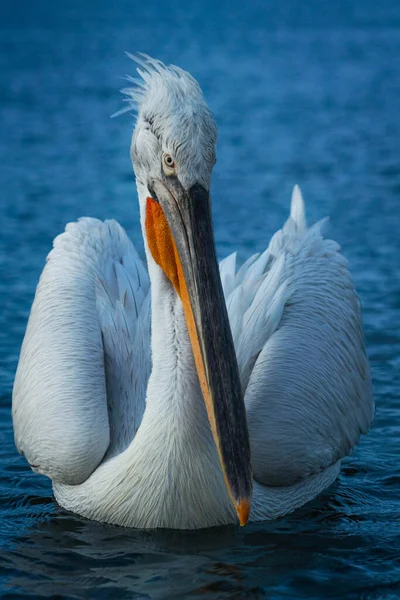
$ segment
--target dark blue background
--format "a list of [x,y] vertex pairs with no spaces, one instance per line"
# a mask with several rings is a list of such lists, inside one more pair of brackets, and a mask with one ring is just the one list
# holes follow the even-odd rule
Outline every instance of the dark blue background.
[[[396,598],[400,597],[400,469],[399,465],[400,271],[400,6],[399,2],[296,0],[214,2],[95,0],[48,2],[30,1],[1,2],[0,40],[0,568],[4,597],[123,598]],[[64,229],[65,223],[83,215],[118,218],[142,252],[136,192],[128,153],[134,119],[129,114],[112,120],[108,117],[122,106],[118,89],[127,84],[119,77],[134,71],[134,64],[123,55],[125,51],[143,51],[189,70],[199,81],[219,124],[218,160],[213,183],[213,204],[218,252],[221,257],[238,248],[240,260],[265,247],[270,237],[286,218],[294,182],[303,188],[310,222],[330,214],[330,235],[339,241],[350,263],[364,309],[366,336],[373,372],[377,411],[373,430],[345,465],[338,482],[314,502],[279,522],[195,533],[139,532],[93,523],[61,511],[53,502],[50,481],[33,474],[13,446],[10,407],[13,377],[35,287],[53,238]]]

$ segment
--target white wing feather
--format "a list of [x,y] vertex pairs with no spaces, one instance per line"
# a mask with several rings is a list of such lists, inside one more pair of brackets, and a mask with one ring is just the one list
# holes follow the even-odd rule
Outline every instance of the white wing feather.
[[[221,263],[221,274],[245,395],[254,473],[258,481],[269,486],[291,485],[334,464],[354,447],[361,433],[367,431],[373,415],[370,373],[365,352],[359,304],[345,261],[336,242],[322,239],[321,222],[307,229],[301,192],[295,188],[290,217],[284,227],[274,235],[266,252],[249,259],[236,274],[236,255],[231,256]],[[39,283],[21,353],[13,394],[13,415],[16,445],[37,470],[62,483],[81,483],[92,473],[106,454],[110,456],[123,451],[133,438],[143,416],[146,386],[150,370],[150,349],[149,281],[146,271],[122,228],[113,221],[103,223],[94,219],[84,219],[71,225],[55,241]]]
[[[123,229],[115,222],[85,218],[66,226],[66,231],[55,239],[36,292],[22,348],[13,391],[13,420],[16,445],[35,469],[59,482],[73,484],[81,483],[94,471],[106,453],[110,455],[125,448],[134,435],[143,414],[146,387],[150,366],[149,338],[150,334],[149,289],[148,276],[134,248]],[[115,427],[122,413],[124,426]]]
[[307,229],[301,192],[296,185],[292,198],[291,215],[283,228],[274,235],[267,250],[260,256],[252,257],[235,275],[235,260],[227,258],[223,263],[223,282],[245,397],[255,479],[268,486],[291,485],[334,464],[356,445],[362,432],[367,432],[373,417],[373,404],[369,366],[365,351],[359,302],[345,260],[339,252],[339,246],[334,241],[323,239],[321,231],[324,220]]

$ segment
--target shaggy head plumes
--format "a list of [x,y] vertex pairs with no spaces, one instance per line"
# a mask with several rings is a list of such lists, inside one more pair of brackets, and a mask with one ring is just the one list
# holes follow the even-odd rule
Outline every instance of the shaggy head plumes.
[[188,187],[197,182],[209,188],[212,168],[215,163],[215,147],[217,136],[217,127],[213,116],[204,99],[201,89],[196,81],[190,74],[175,66],[166,66],[161,62],[144,55],[136,56],[129,56],[141,66],[137,70],[141,79],[128,78],[136,85],[123,91],[128,97],[128,107],[122,111],[134,109],[138,114],[131,147],[131,156],[137,179],[144,184],[149,175],[157,175],[163,153],[169,153],[176,163],[178,176],[182,184]]

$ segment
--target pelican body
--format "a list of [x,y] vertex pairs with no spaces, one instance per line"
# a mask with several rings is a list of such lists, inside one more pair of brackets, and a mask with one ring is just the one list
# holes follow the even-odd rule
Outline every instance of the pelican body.
[[34,470],[51,478],[56,501],[63,507],[88,518],[130,527],[191,529],[276,518],[310,501],[337,478],[341,462],[368,430],[373,416],[370,372],[364,345],[360,306],[346,262],[335,242],[323,238],[321,222],[308,228],[300,189],[294,189],[289,220],[273,237],[267,249],[237,269],[235,254],[218,264],[214,244],[209,193],[217,134],[216,124],[196,81],[186,72],[147,57],[137,57],[141,79],[128,89],[128,108],[135,104],[138,114],[130,151],[136,178],[147,269],[119,223],[83,217],[55,239],[39,282],[21,351],[14,387],[12,411],[16,446]]

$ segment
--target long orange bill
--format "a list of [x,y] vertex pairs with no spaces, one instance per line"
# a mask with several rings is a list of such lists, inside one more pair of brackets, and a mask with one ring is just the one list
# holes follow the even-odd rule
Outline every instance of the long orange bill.
[[199,379],[214,440],[218,451],[227,489],[238,516],[241,525],[245,525],[249,516],[252,492],[252,475],[250,449],[245,409],[238,368],[219,272],[214,243],[209,193],[198,183],[186,191],[176,176],[163,176],[149,183],[150,196],[147,201],[146,214],[146,230],[148,243],[154,259],[162,268],[174,286],[182,301]]

